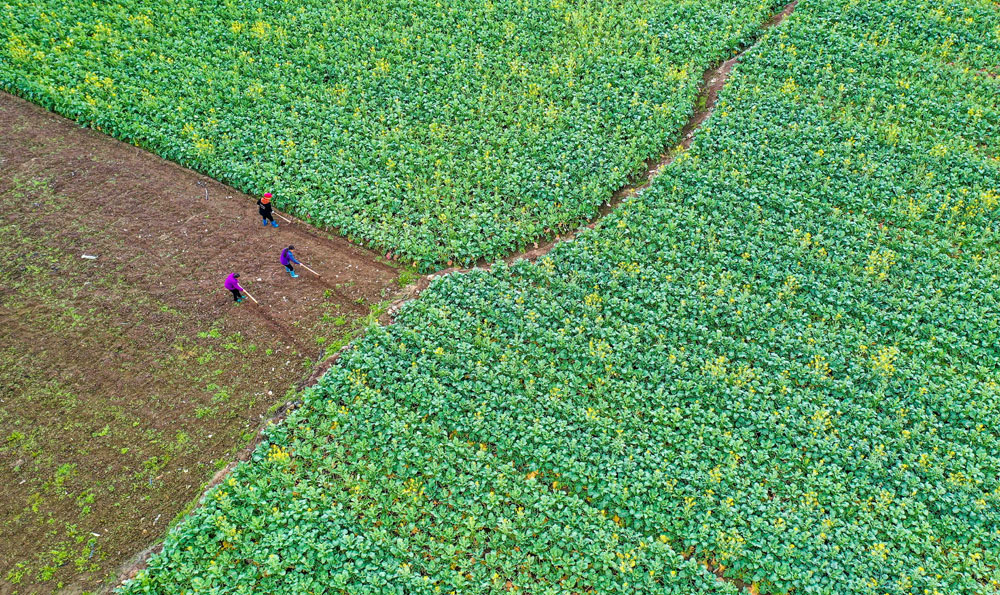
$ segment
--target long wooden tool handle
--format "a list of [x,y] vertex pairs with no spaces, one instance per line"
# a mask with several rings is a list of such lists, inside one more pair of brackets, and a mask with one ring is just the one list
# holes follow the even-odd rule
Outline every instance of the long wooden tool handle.
[[244,294],[245,292],[247,296],[257,304],[259,304],[259,303],[249,292],[244,289]]
[[319,277],[320,276],[319,273],[318,273],[309,267],[304,264],[300,263],[299,263],[302,267]]

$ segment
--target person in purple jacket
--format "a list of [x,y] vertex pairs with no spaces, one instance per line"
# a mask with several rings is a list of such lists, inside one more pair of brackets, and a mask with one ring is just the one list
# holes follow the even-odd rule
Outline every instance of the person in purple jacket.
[[301,264],[293,254],[294,246],[290,245],[281,252],[280,259],[281,264],[284,265],[292,278],[298,277],[294,270],[293,264]]
[[240,276],[238,273],[231,273],[225,280],[224,285],[227,290],[231,291],[235,302],[241,304],[243,297],[240,291],[244,291],[238,280]]

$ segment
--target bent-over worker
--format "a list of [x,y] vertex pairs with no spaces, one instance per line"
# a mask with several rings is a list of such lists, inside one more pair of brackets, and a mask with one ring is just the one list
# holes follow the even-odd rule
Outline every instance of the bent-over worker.
[[281,252],[280,259],[281,264],[284,265],[292,278],[298,277],[294,270],[293,264],[301,264],[293,254],[294,246],[290,245]]
[[242,302],[243,297],[240,291],[245,291],[240,285],[238,280],[240,276],[238,273],[231,273],[225,280],[224,285],[226,289],[232,292],[233,298],[236,303]]

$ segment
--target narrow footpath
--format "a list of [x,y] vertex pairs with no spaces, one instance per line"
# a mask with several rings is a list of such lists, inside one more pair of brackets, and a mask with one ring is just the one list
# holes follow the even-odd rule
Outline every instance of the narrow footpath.
[[[792,0],[761,25],[755,41],[739,51],[732,57],[706,70],[703,75],[702,84],[691,115],[678,134],[678,141],[660,154],[646,161],[645,168],[636,181],[616,191],[609,200],[600,207],[597,215],[586,224],[575,231],[557,237],[551,240],[535,242],[533,248],[512,254],[502,259],[507,265],[519,260],[533,261],[545,256],[560,243],[571,240],[586,229],[592,229],[606,216],[619,207],[624,202],[639,195],[649,187],[655,178],[681,154],[690,148],[697,132],[715,111],[719,94],[731,75],[733,69],[746,53],[758,44],[767,31],[779,25],[794,11],[800,0]],[[417,297],[434,279],[448,275],[476,270],[489,270],[494,263],[483,262],[471,267],[453,267],[425,275],[406,287],[400,296],[382,317],[383,323],[390,323],[401,307],[407,302]]]

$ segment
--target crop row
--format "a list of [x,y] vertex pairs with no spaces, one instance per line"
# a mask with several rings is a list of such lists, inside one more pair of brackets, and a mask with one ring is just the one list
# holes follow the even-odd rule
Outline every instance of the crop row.
[[[750,592],[840,594],[987,594],[1000,587],[1000,212],[1000,102],[994,68],[1000,61],[1000,13],[984,2],[950,3],[948,13],[923,0],[803,0],[790,18],[745,56],[693,148],[662,173],[648,190],[543,260],[442,278],[403,310],[394,325],[369,332],[306,397],[304,407],[272,431],[253,462],[236,470],[221,504],[218,491],[168,538],[163,555],[123,593],[177,592],[208,584],[216,593],[251,589],[259,574],[249,561],[324,549],[331,535],[360,535],[379,551],[359,560],[339,592],[359,593],[382,578],[404,591],[417,567],[430,585],[462,592],[707,592],[746,584]],[[212,520],[231,512],[261,521],[245,529],[238,555],[219,559],[220,536]],[[295,561],[283,567],[328,585],[343,568]],[[261,513],[271,507],[319,510],[292,523],[271,521]],[[560,539],[544,530],[552,518],[593,540]],[[457,584],[453,577],[492,555],[476,582]],[[703,562],[728,580],[712,582],[690,562]],[[287,468],[265,460],[272,453],[288,453]],[[420,492],[420,513],[411,512],[408,496]],[[460,547],[460,559],[434,539]],[[627,561],[615,569],[594,560]]]
[[207,4],[197,0],[164,3],[12,0],[0,6],[0,87],[252,193],[272,192],[279,207],[430,269],[452,260],[466,263],[502,256],[586,220],[649,159],[671,143],[691,111],[703,70],[751,39],[772,5],[763,0],[565,2],[560,0],[421,2],[232,2]]
[[[416,414],[403,412],[374,416],[370,406],[350,407],[317,397],[313,404],[323,412],[311,419],[298,419],[292,443],[281,446],[275,442],[255,453],[252,473],[240,470],[210,495],[212,514],[201,514],[129,589],[138,593],[154,587],[177,593],[322,593],[431,593],[504,592],[561,593],[571,590],[626,593],[667,587],[666,593],[735,593],[694,562],[684,560],[662,540],[646,540],[631,530],[609,523],[607,514],[590,509],[576,497],[545,485],[546,479],[522,471],[484,446],[449,435],[441,428],[424,426]],[[162,583],[162,572],[188,563],[192,551],[211,559],[204,571],[185,575],[182,581]],[[360,377],[351,381],[373,401],[380,398]]]

